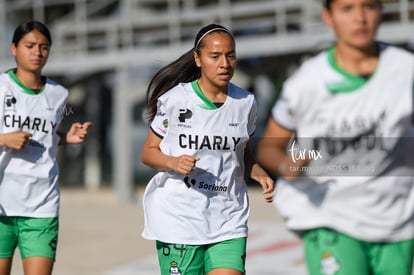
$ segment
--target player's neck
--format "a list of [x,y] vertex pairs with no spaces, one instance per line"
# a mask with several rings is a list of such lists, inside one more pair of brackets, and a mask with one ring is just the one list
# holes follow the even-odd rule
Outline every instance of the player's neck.
[[23,70],[24,69],[17,69],[15,72],[16,77],[20,80],[21,83],[30,89],[35,90],[40,90],[44,84],[42,82],[41,74],[31,72]]
[[198,79],[198,84],[200,88],[203,93],[211,102],[218,103],[224,103],[227,97],[227,94],[226,87],[217,87],[213,85],[207,81],[203,81],[202,79]]
[[363,50],[354,48],[337,45],[335,49],[335,60],[338,66],[342,68],[348,72],[355,75],[366,75],[371,74],[375,71],[378,64],[378,49],[375,43],[372,47]]

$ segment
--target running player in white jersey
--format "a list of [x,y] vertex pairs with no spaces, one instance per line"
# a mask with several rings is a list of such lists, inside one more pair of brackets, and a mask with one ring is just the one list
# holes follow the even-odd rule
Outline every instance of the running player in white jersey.
[[156,240],[160,266],[162,275],[176,274],[197,275],[207,274],[214,275],[239,275],[245,272],[244,262],[245,258],[249,204],[245,176],[253,178],[262,186],[265,200],[270,202],[273,194],[274,182],[256,162],[253,157],[250,146],[250,138],[255,131],[256,119],[256,105],[254,95],[229,82],[234,74],[236,61],[235,42],[229,30],[220,25],[212,24],[201,29],[197,35],[193,48],[174,62],[161,69],[150,82],[147,95],[147,104],[151,126],[141,156],[143,162],[159,171],[148,184],[144,196],[145,224],[143,238]]
[[277,193],[274,201],[282,215],[286,218],[287,226],[303,237],[307,265],[311,275],[378,275],[387,274],[410,275],[412,266],[414,239],[413,124],[414,55],[405,50],[374,41],[381,15],[381,3],[377,0],[326,0],[323,15],[324,20],[336,33],[336,45],[308,60],[285,82],[281,96],[274,106],[263,137],[258,147],[258,159],[268,170],[279,176]]
[[10,275],[14,251],[18,246],[23,262],[24,275],[48,275],[52,273],[58,237],[59,194],[58,177],[58,166],[56,158],[58,144],[83,142],[87,134],[87,130],[91,123],[74,123],[66,134],[58,133],[58,126],[63,118],[65,105],[68,93],[64,87],[41,75],[41,71],[47,61],[52,41],[49,31],[45,25],[37,21],[29,21],[18,26],[14,33],[11,46],[11,50],[18,67],[0,75],[0,217],[0,275]]

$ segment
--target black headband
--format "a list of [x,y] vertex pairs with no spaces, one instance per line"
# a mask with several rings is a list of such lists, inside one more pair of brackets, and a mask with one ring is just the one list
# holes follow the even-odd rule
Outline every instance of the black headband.
[[216,24],[211,24],[204,27],[200,30],[196,36],[194,44],[194,49],[198,49],[197,48],[203,38],[210,33],[216,31],[224,31],[232,35],[230,31],[226,28],[220,25]]

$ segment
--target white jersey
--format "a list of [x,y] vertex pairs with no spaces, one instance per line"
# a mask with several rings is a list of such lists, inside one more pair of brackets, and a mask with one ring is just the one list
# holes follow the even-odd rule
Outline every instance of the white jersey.
[[178,85],[168,92],[160,97],[158,101],[157,113],[151,125],[152,130],[158,135],[162,137],[160,148],[163,153],[168,155],[177,156],[184,154],[197,156],[201,159],[196,164],[196,169],[188,176],[170,172],[158,172],[147,185],[144,196],[145,227],[142,236],[149,239],[172,243],[199,244],[205,244],[217,242],[229,239],[247,236],[247,221],[249,213],[249,204],[246,185],[244,179],[244,153],[247,142],[255,130],[256,116],[256,107],[254,95],[232,84],[228,84],[228,95],[226,101],[221,107],[214,109],[208,107],[211,103],[200,93],[197,82]]
[[63,87],[47,79],[43,90],[36,94],[28,94],[29,90],[17,79],[13,72],[0,74],[0,133],[7,133],[17,131],[31,132],[32,136],[22,150],[16,150],[0,146],[0,215],[11,216],[42,217],[58,217],[59,206],[58,168],[56,159],[58,140],[57,130],[62,118],[63,110],[68,93]]
[[403,240],[414,238],[413,129],[412,124],[413,110],[414,56],[407,51],[383,44],[379,44],[380,48],[379,62],[375,73],[367,78],[350,75],[337,66],[334,59],[334,47],[306,61],[294,75],[286,81],[280,98],[272,109],[273,118],[284,127],[296,131],[298,139],[288,147],[288,154],[295,160],[306,157],[311,159],[311,163],[301,170],[302,174],[297,181],[290,182],[283,179],[278,180],[275,203],[287,221],[287,225],[290,229],[299,230],[321,227],[329,227],[345,233],[362,240],[375,241]]

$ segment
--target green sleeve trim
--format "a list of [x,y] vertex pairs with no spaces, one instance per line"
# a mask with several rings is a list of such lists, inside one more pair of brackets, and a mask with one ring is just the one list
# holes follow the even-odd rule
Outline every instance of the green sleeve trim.
[[204,109],[210,110],[214,110],[217,109],[217,106],[206,97],[199,86],[198,81],[199,80],[193,80],[195,81],[191,82],[192,87],[197,95],[203,102],[203,104],[200,104],[200,107]]
[[8,71],[8,74],[17,85],[21,88],[22,88],[25,93],[31,95],[36,95],[44,91],[45,87],[45,84],[38,92],[34,91],[23,84],[17,77],[14,70],[12,69]]

